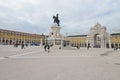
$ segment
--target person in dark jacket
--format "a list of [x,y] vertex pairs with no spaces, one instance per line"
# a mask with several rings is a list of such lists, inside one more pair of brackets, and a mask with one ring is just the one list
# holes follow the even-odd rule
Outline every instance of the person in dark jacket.
[[48,53],[50,52],[50,45],[47,45]]
[[45,43],[44,49],[46,52],[47,45]]

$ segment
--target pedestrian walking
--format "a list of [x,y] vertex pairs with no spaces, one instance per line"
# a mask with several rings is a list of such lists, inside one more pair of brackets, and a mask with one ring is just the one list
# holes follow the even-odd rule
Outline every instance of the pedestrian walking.
[[47,45],[48,53],[50,52],[50,45]]
[[24,43],[21,44],[21,49],[24,49]]
[[77,49],[80,49],[80,46],[77,45]]
[[61,46],[58,48],[61,49]]
[[87,49],[88,51],[90,47],[90,43],[88,43]]
[[44,49],[46,53],[46,51],[47,45],[45,43]]
[[114,51],[117,51],[118,49],[118,47],[116,45],[114,48]]

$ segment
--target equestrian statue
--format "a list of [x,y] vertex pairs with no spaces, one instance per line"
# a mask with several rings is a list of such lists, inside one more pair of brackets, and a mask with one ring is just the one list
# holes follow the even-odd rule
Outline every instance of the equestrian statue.
[[52,23],[57,23],[58,26],[60,26],[60,21],[58,17],[58,14],[55,15],[57,16],[53,16],[54,22]]

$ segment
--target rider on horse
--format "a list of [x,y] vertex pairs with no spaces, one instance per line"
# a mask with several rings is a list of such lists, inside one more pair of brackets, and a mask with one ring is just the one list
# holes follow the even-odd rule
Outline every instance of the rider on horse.
[[60,22],[58,18],[58,14],[55,16],[53,16],[54,22],[55,24],[56,22],[59,27],[61,25],[59,24]]

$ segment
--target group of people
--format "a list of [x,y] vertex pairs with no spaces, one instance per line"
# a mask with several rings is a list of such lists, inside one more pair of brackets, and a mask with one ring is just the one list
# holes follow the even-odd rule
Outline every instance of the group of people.
[[[90,47],[91,49],[90,43],[88,43],[87,49],[88,51]],[[80,49],[80,46],[77,45],[76,48],[79,49]]]
[[15,43],[17,44],[14,43],[14,47],[18,47],[20,45],[22,50],[23,49],[24,49],[26,45],[27,48],[28,44],[23,44],[25,43],[19,44]]

